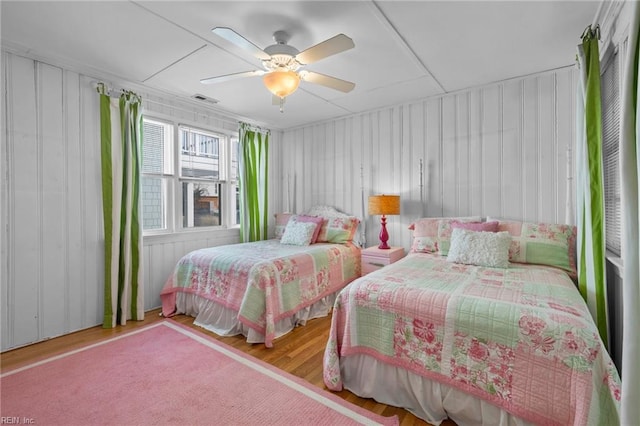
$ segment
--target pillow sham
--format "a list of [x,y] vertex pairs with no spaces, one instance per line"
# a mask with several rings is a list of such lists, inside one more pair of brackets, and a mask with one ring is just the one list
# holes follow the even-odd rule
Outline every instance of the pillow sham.
[[575,226],[563,224],[542,223],[505,220],[499,220],[499,231],[509,232],[512,238],[509,254],[510,261],[516,263],[525,263],[546,265],[556,267],[567,271],[573,279],[577,278],[576,261],[576,239],[577,231]]
[[476,231],[493,232],[497,232],[499,223],[498,221],[485,222],[475,221],[470,221],[466,222],[458,220],[454,220],[450,221],[442,221],[439,223],[438,234],[438,251],[440,255],[445,256],[448,254],[452,230],[458,228]]
[[427,253],[434,253],[438,252],[438,245],[439,241],[438,234],[439,225],[441,221],[475,222],[479,222],[483,219],[478,216],[472,216],[470,217],[446,217],[422,218],[417,220],[409,226],[409,229],[413,231],[413,238],[410,252]]
[[457,228],[469,230],[473,231],[494,232],[498,232],[499,223],[498,221],[478,222],[464,222],[455,220],[450,223],[453,230]]
[[509,249],[511,242],[511,235],[507,232],[496,232],[474,231],[461,228],[453,228],[451,235],[451,242],[446,261],[458,263],[497,268],[508,268],[509,264]]
[[316,243],[323,223],[325,219],[321,217],[310,216],[304,215],[293,215],[289,220],[290,223],[292,221],[300,223],[314,223],[316,226],[314,233],[312,237],[311,244]]
[[289,220],[294,214],[292,213],[275,213],[275,238],[280,240],[284,232],[287,224]]
[[316,229],[316,224],[311,222],[304,222],[290,221],[287,225],[280,241],[282,244],[304,246],[310,245],[314,233]]
[[352,242],[360,221],[358,218],[350,216],[351,217],[329,217],[324,220],[319,234],[316,242],[343,243]]

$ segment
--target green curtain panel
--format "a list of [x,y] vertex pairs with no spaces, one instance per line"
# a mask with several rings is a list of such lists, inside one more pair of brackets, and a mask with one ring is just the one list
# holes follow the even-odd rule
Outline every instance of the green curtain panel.
[[578,261],[578,281],[580,291],[587,303],[596,323],[602,339],[608,347],[608,327],[606,297],[606,291],[604,221],[604,189],[602,171],[602,135],[599,52],[598,44],[599,28],[593,29],[589,26],[583,34],[582,43],[578,47],[578,63],[580,74],[577,91],[577,124],[576,157],[577,181],[577,203],[578,245],[577,249]]
[[269,131],[261,131],[245,123],[240,123],[240,151],[239,155],[240,181],[241,237],[243,242],[249,242],[267,239],[268,207],[268,153]]
[[626,425],[638,424],[640,420],[640,250],[639,246],[640,234],[640,110],[638,103],[640,96],[640,87],[638,83],[640,56],[640,3],[630,2],[631,17],[625,62],[622,74],[621,125],[620,153],[622,218],[623,310],[622,374],[621,407],[621,424]]
[[103,198],[103,211],[105,242],[104,307],[103,328],[112,328],[119,324],[125,324],[128,319],[139,320],[144,319],[143,273],[142,262],[142,242],[140,188],[142,125],[141,99],[132,92],[123,92],[119,98],[109,96],[104,84],[99,84],[98,89],[100,97],[102,188]]

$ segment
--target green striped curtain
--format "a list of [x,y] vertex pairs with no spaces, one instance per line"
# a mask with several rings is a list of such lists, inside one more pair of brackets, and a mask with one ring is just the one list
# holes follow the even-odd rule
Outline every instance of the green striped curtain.
[[268,205],[267,195],[268,161],[268,151],[269,131],[263,132],[253,128],[248,123],[240,123],[240,135],[239,139],[240,147],[239,159],[240,179],[240,185],[241,237],[243,242],[259,241],[267,239]]
[[98,89],[100,97],[102,189],[105,242],[104,309],[103,328],[112,328],[119,324],[126,324],[127,319],[144,320],[143,272],[142,263],[142,241],[140,190],[140,179],[142,128],[141,99],[132,92],[125,92],[118,98],[109,97],[104,84],[99,84]]
[[586,301],[604,343],[608,346],[608,325],[606,299],[605,249],[604,226],[604,189],[602,171],[602,136],[599,51],[598,45],[599,28],[593,29],[589,25],[582,37],[582,44],[578,46],[578,64],[580,72],[577,94],[577,138],[576,142],[577,202],[578,244],[577,248],[578,262],[578,281],[580,292]]

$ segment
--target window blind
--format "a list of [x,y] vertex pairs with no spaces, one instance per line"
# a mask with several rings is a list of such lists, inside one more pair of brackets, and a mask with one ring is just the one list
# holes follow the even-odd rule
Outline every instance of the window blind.
[[601,80],[602,116],[603,148],[603,172],[604,188],[606,249],[620,256],[621,248],[621,208],[620,185],[619,147],[620,135],[620,89],[618,57],[614,52],[604,70]]

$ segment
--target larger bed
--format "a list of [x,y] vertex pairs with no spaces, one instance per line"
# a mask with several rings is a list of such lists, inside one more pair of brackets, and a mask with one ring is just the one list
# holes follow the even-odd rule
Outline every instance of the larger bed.
[[[481,266],[454,262],[446,256],[446,248],[454,249],[454,240],[441,239],[452,221],[441,220],[431,228],[439,230],[434,238],[418,236],[406,258],[353,282],[339,294],[334,307],[332,325],[324,359],[324,382],[330,390],[347,389],[362,397],[371,397],[380,402],[405,408],[435,426],[448,417],[460,424],[508,425],[517,424],[597,425],[619,424],[620,379],[589,312],[569,273],[573,268],[571,255],[562,256],[561,250],[571,249],[572,227],[538,224],[528,228],[522,224],[500,223],[500,230],[517,229],[508,248],[511,260],[553,262],[555,266],[512,262],[505,268]],[[475,235],[473,231],[455,231],[456,235]]]
[[[328,315],[332,307],[337,292],[360,275],[360,248],[352,241],[359,222],[357,218],[334,211],[321,210],[326,216],[284,215],[284,224],[276,236],[283,238],[200,249],[187,254],[178,262],[161,293],[163,315],[168,317],[179,313],[196,317],[193,323],[223,336],[243,334],[250,343],[263,343],[270,348],[274,340],[310,319]],[[319,242],[311,244],[311,235],[301,235],[287,232],[295,229],[301,231],[311,230],[316,222],[318,226],[314,236]],[[286,239],[288,234],[301,241]],[[320,219],[312,223],[302,223],[315,218]]]

